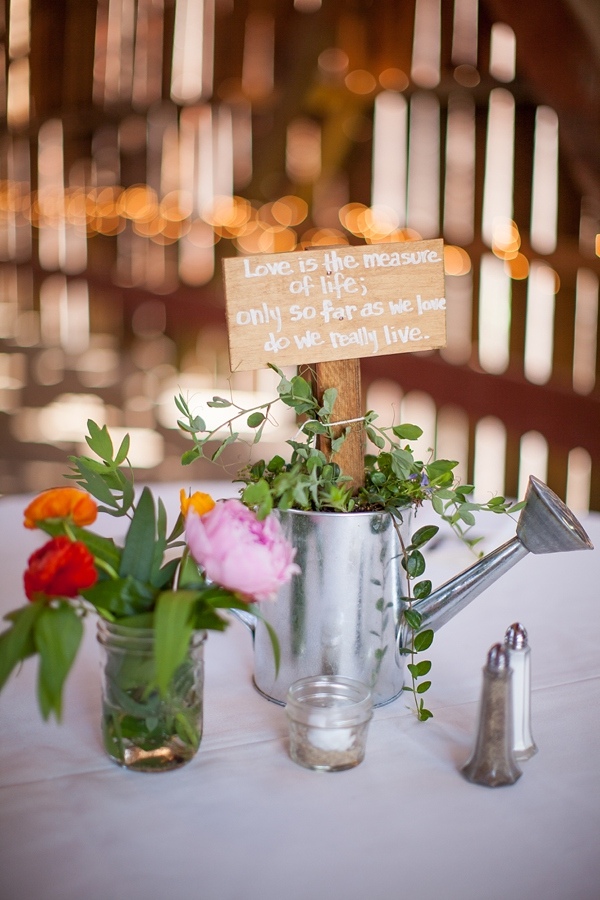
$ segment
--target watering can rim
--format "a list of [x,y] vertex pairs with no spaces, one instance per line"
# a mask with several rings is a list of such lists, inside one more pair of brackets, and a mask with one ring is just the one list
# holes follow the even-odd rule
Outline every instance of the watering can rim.
[[[347,511],[329,510],[302,510],[294,508],[282,509],[274,507],[272,511],[279,514],[292,513],[296,515],[336,517],[347,516],[355,517],[358,516],[383,515],[392,515],[392,511],[388,509],[356,510]],[[399,512],[417,508],[416,504],[408,503],[404,505],[393,508]]]

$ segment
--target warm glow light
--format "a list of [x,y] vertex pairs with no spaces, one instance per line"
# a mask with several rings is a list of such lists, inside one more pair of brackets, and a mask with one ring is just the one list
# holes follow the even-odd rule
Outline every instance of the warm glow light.
[[436,409],[434,401],[426,392],[414,390],[409,392],[403,397],[401,407],[401,422],[418,423],[424,433],[416,440],[410,442],[415,459],[428,460],[431,456],[431,451],[435,449],[436,423]]
[[493,219],[492,226],[492,250],[495,255],[502,259],[512,259],[516,257],[521,244],[521,240],[518,225],[511,219],[498,216]]
[[545,384],[552,374],[552,360],[554,340],[554,298],[555,274],[551,268],[536,260],[532,264],[528,283],[525,338],[524,365],[525,378],[536,384]]
[[300,184],[312,183],[319,176],[321,169],[321,128],[318,122],[307,118],[296,118],[289,123],[287,129],[286,154],[286,172],[291,179]]
[[373,75],[365,69],[357,69],[348,73],[345,78],[346,87],[353,93],[361,95],[366,95],[371,93],[376,89],[377,83]]
[[242,88],[246,96],[251,100],[258,101],[263,100],[272,93],[274,84],[274,20],[270,14],[260,11],[249,13],[246,22],[242,76]]
[[146,108],[155,102],[160,101],[162,94],[163,48],[164,0],[138,0],[136,18],[135,46],[132,93],[132,103],[135,108]]
[[214,43],[214,0],[176,0],[171,81],[171,97],[176,103],[189,104],[212,95]]
[[597,349],[599,280],[597,275],[590,269],[578,269],[576,287],[576,303],[573,356],[573,390],[580,394],[588,394],[593,391],[596,383],[596,359]]
[[60,395],[51,403],[41,409],[33,408],[22,408],[13,420],[13,432],[16,438],[25,442],[41,442],[55,445],[63,442],[78,443],[81,439],[81,435],[87,433],[87,422],[90,417],[99,424],[103,424],[106,416],[105,407],[101,398],[93,394],[77,394],[67,393]]
[[302,235],[300,243],[303,248],[310,246],[338,244],[348,244],[347,238],[343,233],[336,229],[332,228],[314,228],[307,231]]
[[[472,324],[473,282],[472,271],[462,275],[447,274],[445,281],[445,291],[447,307],[451,312],[446,321],[446,346],[440,349],[440,355],[448,362],[455,365],[466,364],[470,362],[472,353]],[[459,251],[463,248],[451,248]]]
[[38,202],[40,211],[38,249],[40,264],[45,270],[56,270],[61,268],[65,253],[65,227],[63,137],[62,123],[57,119],[52,119],[45,122],[40,128],[38,135]]
[[322,4],[322,0],[294,0],[294,7],[298,12],[305,13],[310,13],[315,12],[320,9]]
[[445,274],[457,276],[464,275],[471,271],[471,260],[468,253],[462,248],[458,246],[448,245],[444,245],[444,268]]
[[571,450],[568,457],[567,485],[566,494],[566,502],[569,508],[580,514],[589,512],[592,466],[591,455],[583,447],[578,447]]
[[325,50],[319,55],[318,62],[319,68],[323,74],[330,76],[336,76],[341,77],[347,70],[349,63],[348,55],[341,49],[332,47]]
[[198,286],[209,282],[214,274],[214,261],[215,257],[214,248],[215,236],[211,227],[198,218],[193,224],[189,233],[180,240],[178,245],[179,255],[179,274],[182,281],[187,284],[194,286]]
[[598,233],[600,230],[600,203],[595,197],[589,196],[583,196],[581,199],[581,204],[579,228],[579,248],[581,253],[586,256],[600,255],[600,236]]
[[475,67],[464,64],[456,67],[454,71],[454,77],[457,82],[463,86],[471,88],[475,87],[479,84],[481,79],[479,73]]
[[362,234],[361,226],[359,222],[359,218],[363,212],[368,208],[362,203],[353,202],[345,205],[339,211],[339,219],[344,228],[356,235]]
[[550,107],[539,106],[536,113],[531,211],[530,237],[532,248],[540,253],[549,254],[555,250],[557,241],[558,175],[558,116]]
[[504,256],[504,266],[505,270],[512,280],[523,280],[528,277],[530,269],[529,265],[529,261],[525,255],[517,251],[513,256],[512,254]]
[[286,195],[273,203],[272,208],[273,217],[282,225],[289,226],[296,226],[306,219],[308,212],[308,204],[302,198],[292,195]]
[[395,380],[379,378],[369,383],[366,394],[366,409],[376,412],[378,416],[377,424],[383,427],[389,427],[401,424],[400,412],[403,392],[399,384]]
[[453,92],[448,99],[444,201],[444,235],[450,240],[468,244],[473,240],[474,230],[475,164],[475,116],[474,103],[471,97]]
[[30,51],[30,0],[11,0],[8,9],[9,16],[8,29],[8,43],[9,59],[15,59],[26,56]]
[[535,476],[545,483],[548,478],[548,444],[545,438],[539,432],[531,431],[526,433],[521,437],[519,457],[518,498],[524,497],[527,489],[530,475]]
[[479,296],[479,363],[484,370],[493,374],[500,374],[506,370],[509,360],[509,341],[511,310],[511,293],[510,280],[504,270],[502,261],[489,253],[481,257]]
[[379,83],[384,90],[400,92],[405,90],[409,84],[409,80],[405,72],[400,69],[394,67],[390,67],[382,71],[379,76]]
[[506,430],[502,422],[494,417],[489,416],[479,421],[475,427],[474,467],[473,482],[475,486],[474,499],[478,502],[486,502],[493,496],[505,494],[506,434]]
[[492,24],[490,39],[490,58],[489,67],[490,75],[499,81],[509,82],[515,79],[516,53],[516,40],[514,32],[508,25],[501,23]]
[[262,231],[258,236],[258,246],[259,252],[270,253],[288,252],[296,249],[297,237],[296,232],[292,229],[282,226],[269,226]]
[[8,68],[7,85],[7,121],[10,128],[19,129],[28,123],[30,111],[29,61],[27,57],[22,57],[11,62]]
[[457,468],[453,470],[453,474],[459,483],[467,483],[469,444],[469,421],[468,414],[457,406],[449,405],[438,409],[435,448],[436,457],[441,459],[456,460],[459,464]]
[[117,212],[127,218],[141,222],[149,221],[157,215],[158,209],[158,203],[156,192],[146,185],[134,185],[124,190],[117,203]]
[[440,193],[440,119],[439,100],[433,93],[418,91],[411,97],[408,165],[407,222],[409,226],[416,229],[426,238],[433,238],[439,235]]
[[482,222],[482,238],[491,247],[494,242],[495,231],[498,220],[503,221],[512,220],[513,210],[513,171],[515,103],[513,95],[505,89],[497,88],[490,93],[487,129]]
[[432,88],[438,85],[440,78],[441,30],[441,5],[440,0],[416,0],[415,11],[411,73],[412,80],[418,85],[425,88]]
[[454,5],[452,44],[452,62],[459,68],[471,69],[477,65],[478,36],[478,0],[455,0]]
[[240,98],[231,104],[232,124],[233,158],[233,180],[234,188],[238,190],[247,186],[252,176],[252,115],[251,104],[244,98]]
[[112,104],[122,101],[128,102],[131,98],[133,75],[133,57],[135,34],[135,9],[134,0],[109,0],[107,27],[106,52],[106,65],[104,75],[104,104]]
[[406,223],[406,182],[407,160],[407,106],[403,95],[384,90],[375,100],[372,166],[372,205],[377,206],[385,206],[391,208],[396,216],[396,225]]

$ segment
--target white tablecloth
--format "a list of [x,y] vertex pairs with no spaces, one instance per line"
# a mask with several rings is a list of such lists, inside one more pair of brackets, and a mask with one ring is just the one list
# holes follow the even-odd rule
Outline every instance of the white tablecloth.
[[[28,661],[0,695],[0,894],[4,900],[158,900],[165,897],[216,900],[382,900],[392,898],[479,900],[597,900],[600,895],[600,565],[597,551],[527,557],[438,633],[430,652],[433,686],[427,700],[435,718],[420,724],[402,699],[374,712],[364,763],[342,773],[316,773],[294,765],[287,753],[285,712],[262,698],[253,688],[251,637],[238,621],[224,634],[211,634],[206,647],[205,732],[198,755],[183,769],[158,775],[125,772],[104,757],[99,731],[100,709],[98,659],[92,620],[67,688],[63,724],[41,722],[35,702],[35,663]],[[481,684],[481,671],[489,648],[516,619],[527,627],[532,648],[532,722],[539,753],[522,765],[523,776],[514,786],[491,789],[467,783],[458,771],[472,748]],[[21,578],[28,554],[46,538],[21,527],[24,498],[0,499],[1,614],[24,603]],[[472,562],[466,550],[449,537],[431,555],[428,573],[437,584]],[[514,524],[499,516],[482,517],[488,550],[512,536]],[[596,547],[600,546],[600,515],[582,519]],[[177,493],[168,486],[160,490],[172,509]]]

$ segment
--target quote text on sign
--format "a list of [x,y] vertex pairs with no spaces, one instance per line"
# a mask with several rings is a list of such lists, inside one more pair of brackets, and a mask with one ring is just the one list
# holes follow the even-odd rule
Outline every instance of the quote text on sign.
[[442,239],[419,242],[337,247],[324,249],[313,247],[306,251],[225,259],[223,263],[231,371],[258,369],[272,362],[279,366],[439,348],[445,344],[445,320],[446,310]]

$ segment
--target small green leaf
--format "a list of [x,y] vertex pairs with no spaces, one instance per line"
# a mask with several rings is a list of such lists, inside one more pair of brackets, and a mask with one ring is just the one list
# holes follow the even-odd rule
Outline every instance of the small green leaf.
[[124,462],[127,457],[129,451],[130,445],[130,435],[126,434],[123,439],[115,457],[115,464],[119,466]]
[[410,628],[416,630],[420,627],[422,619],[420,613],[413,609],[406,609],[403,614],[406,621]]
[[413,550],[408,556],[405,562],[405,568],[409,577],[414,578],[418,577],[423,574],[426,566],[424,556],[417,550]]
[[201,451],[197,445],[192,448],[184,452],[181,457],[181,461],[182,465],[188,465],[200,457]]
[[413,586],[413,594],[415,599],[419,600],[423,599],[427,597],[431,594],[432,586],[432,582],[429,580],[424,580],[417,583]]
[[0,691],[6,682],[10,674],[17,664],[35,652],[35,646],[33,642],[33,631],[36,622],[44,607],[43,601],[29,603],[11,614],[12,626],[0,635]]
[[125,541],[122,554],[119,572],[121,576],[129,575],[142,582],[150,582],[152,573],[156,535],[156,529],[154,500],[150,488],[145,485],[131,521]]
[[193,629],[191,617],[193,607],[199,596],[197,591],[163,591],[158,598],[154,618],[156,675],[159,692],[164,696],[176,670],[185,659]]
[[87,423],[89,434],[86,438],[86,442],[94,452],[102,459],[108,462],[113,460],[113,445],[106,425],[100,427],[90,418]]
[[211,408],[227,408],[233,406],[232,402],[224,398],[217,396],[213,396],[212,401],[207,401],[207,406]]
[[412,535],[411,542],[411,546],[415,548],[422,546],[431,540],[439,531],[439,526],[430,525],[429,526],[425,526],[419,529]]
[[424,660],[420,662],[415,664],[408,664],[407,668],[411,673],[415,679],[427,675],[431,668],[431,662],[427,660]]
[[333,411],[334,405],[339,391],[335,388],[331,387],[326,389],[323,393],[322,400],[322,408],[320,411],[320,415],[330,415]]
[[415,636],[414,643],[414,648],[416,652],[421,652],[429,648],[433,641],[434,633],[432,629],[428,629],[421,632]]
[[416,688],[416,692],[419,694],[425,693],[431,686],[431,681],[427,681],[420,683]]
[[36,647],[40,655],[40,664],[38,672],[38,699],[42,715],[46,720],[53,711],[59,722],[62,714],[62,694],[64,683],[74,661],[83,635],[83,625],[75,610],[68,603],[61,603],[56,607],[45,606],[37,619],[34,629],[34,638]]
[[253,429],[258,427],[264,422],[265,418],[264,414],[260,412],[254,412],[248,416],[247,421],[248,427]]
[[418,426],[410,424],[401,424],[403,425],[394,426],[392,430],[395,436],[401,439],[409,440],[416,440],[423,435],[423,430]]
[[268,483],[262,477],[259,481],[247,485],[242,494],[242,500],[246,505],[257,509],[257,514],[259,519],[264,519],[272,509],[273,502],[270,489]]
[[266,629],[270,639],[273,652],[274,660],[275,677],[277,677],[279,671],[280,665],[281,654],[279,641],[276,632],[270,623],[263,617],[249,604],[251,610],[264,625]]

